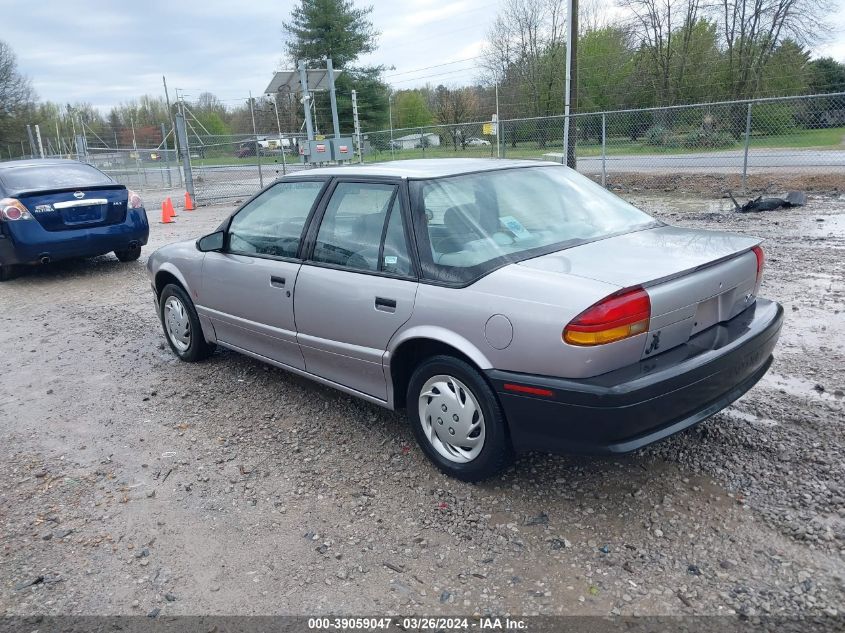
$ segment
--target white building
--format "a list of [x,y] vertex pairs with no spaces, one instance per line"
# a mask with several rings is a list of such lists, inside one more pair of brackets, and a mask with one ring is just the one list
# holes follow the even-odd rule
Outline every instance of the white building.
[[412,149],[426,147],[437,147],[441,144],[439,135],[432,133],[428,133],[422,134],[418,133],[416,134],[411,134],[396,138],[393,141],[395,149]]

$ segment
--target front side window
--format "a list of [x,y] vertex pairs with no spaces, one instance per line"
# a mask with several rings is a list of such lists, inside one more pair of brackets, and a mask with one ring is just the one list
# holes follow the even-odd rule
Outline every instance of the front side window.
[[250,202],[233,217],[228,233],[228,251],[241,254],[286,257],[296,257],[303,230],[309,214],[325,183],[313,181],[299,182],[293,181],[279,183],[268,189]]
[[[337,185],[328,204],[317,235],[312,261],[337,265],[357,270],[378,271],[384,268],[385,262],[384,258],[380,261],[382,238],[389,212],[395,207],[398,216],[397,187],[391,184],[342,182]],[[390,265],[395,267],[399,261],[397,255],[388,253]]]
[[431,279],[455,283],[472,281],[501,265],[617,234],[647,227],[655,223],[654,219],[588,179],[561,166],[540,166],[490,171],[410,183],[417,218],[424,226],[417,232],[424,275]]

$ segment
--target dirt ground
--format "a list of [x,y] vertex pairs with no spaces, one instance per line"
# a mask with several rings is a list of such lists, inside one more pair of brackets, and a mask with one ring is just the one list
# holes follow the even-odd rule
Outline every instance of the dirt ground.
[[845,196],[812,194],[807,208],[737,215],[723,199],[625,193],[668,223],[765,236],[768,260],[762,295],[783,302],[787,317],[773,369],[755,389],[710,421],[654,447],[615,460],[525,455],[501,477],[475,486],[447,479],[424,460],[403,417],[231,352],[221,350],[203,364],[181,364],[167,348],[154,309],[143,260],[159,245],[211,231],[232,206],[181,212],[175,225],[155,224],[141,261],[123,265],[111,256],[50,266],[0,286],[0,434],[4,467],[0,473],[0,614],[413,614],[810,614],[843,616],[845,605]]

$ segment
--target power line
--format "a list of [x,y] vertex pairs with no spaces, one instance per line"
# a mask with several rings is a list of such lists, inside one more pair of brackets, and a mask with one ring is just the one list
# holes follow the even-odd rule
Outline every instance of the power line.
[[392,82],[390,83],[396,84],[405,83],[425,79],[449,75],[471,71],[479,69],[477,66],[471,66],[473,67],[464,68],[438,73],[400,80]]
[[385,79],[396,76],[404,75],[427,70],[469,61],[471,61],[482,58],[482,55],[472,57],[463,59],[414,69],[397,73],[385,75]]

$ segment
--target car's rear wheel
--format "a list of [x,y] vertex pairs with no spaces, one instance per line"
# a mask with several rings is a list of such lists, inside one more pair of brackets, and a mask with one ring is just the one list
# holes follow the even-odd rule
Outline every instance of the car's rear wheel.
[[214,352],[215,345],[208,343],[204,338],[198,316],[192,302],[185,291],[180,287],[174,284],[168,284],[162,291],[159,302],[160,310],[160,317],[165,335],[172,350],[181,360],[188,362],[195,362],[206,358]]
[[12,265],[0,265],[0,282],[7,281],[12,279],[16,277],[20,274],[20,266]]
[[125,249],[113,251],[118,260],[122,262],[128,262],[137,260],[141,254],[141,246],[136,246]]
[[503,470],[512,459],[512,450],[504,416],[495,394],[479,372],[463,360],[448,355],[439,355],[426,360],[414,372],[409,382],[407,397],[408,413],[416,439],[430,460],[446,474],[467,481],[478,481],[492,476]]

